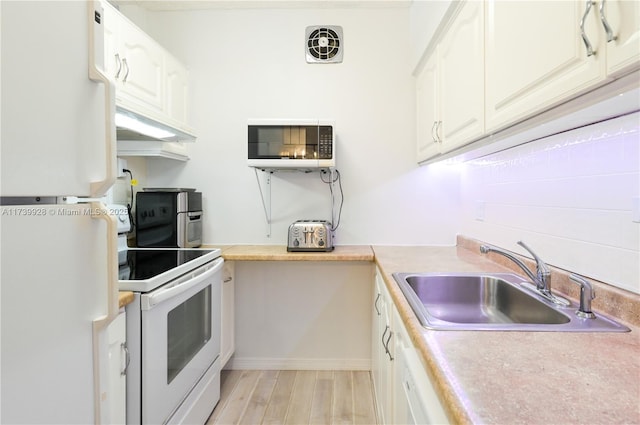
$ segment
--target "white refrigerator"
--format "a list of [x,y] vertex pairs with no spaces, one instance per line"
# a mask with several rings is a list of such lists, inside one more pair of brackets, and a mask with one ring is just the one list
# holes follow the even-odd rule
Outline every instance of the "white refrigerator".
[[0,1],[1,85],[0,193],[2,201],[0,209],[0,346],[0,419],[0,423],[59,424],[110,423],[109,405],[107,328],[118,314],[116,224],[99,200],[115,181],[114,86],[104,73],[102,8],[98,1],[4,1]]

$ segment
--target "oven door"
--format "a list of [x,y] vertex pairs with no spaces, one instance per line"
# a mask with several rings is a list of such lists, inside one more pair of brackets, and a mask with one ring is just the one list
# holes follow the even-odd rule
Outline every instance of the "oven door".
[[221,286],[221,272],[224,260],[219,258],[154,291],[141,296],[142,346],[142,422],[158,424],[166,422],[220,354]]

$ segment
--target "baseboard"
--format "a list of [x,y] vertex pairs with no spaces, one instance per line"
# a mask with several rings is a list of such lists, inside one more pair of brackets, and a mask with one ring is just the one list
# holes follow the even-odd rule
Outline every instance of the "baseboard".
[[233,355],[223,369],[240,370],[367,370],[371,370],[371,359],[318,359],[296,358],[237,358]]

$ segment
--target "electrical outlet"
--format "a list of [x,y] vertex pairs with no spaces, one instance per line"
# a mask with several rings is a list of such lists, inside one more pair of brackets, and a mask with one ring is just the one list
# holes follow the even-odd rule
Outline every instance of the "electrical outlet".
[[123,169],[127,169],[127,160],[122,158],[117,158],[117,178],[125,177],[125,172],[124,174]]
[[632,221],[636,223],[640,223],[640,197],[636,197],[632,198]]

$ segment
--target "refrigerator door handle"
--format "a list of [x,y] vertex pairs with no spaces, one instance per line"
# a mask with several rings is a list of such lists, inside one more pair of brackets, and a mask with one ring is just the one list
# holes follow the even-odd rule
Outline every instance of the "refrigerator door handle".
[[95,318],[92,325],[93,343],[93,368],[94,390],[94,423],[99,424],[103,423],[105,414],[102,395],[107,389],[108,380],[105,372],[108,362],[108,353],[107,328],[119,314],[118,303],[118,265],[117,242],[117,222],[115,216],[110,215],[105,205],[101,202],[91,202],[91,219],[100,220],[105,220],[106,226],[107,263],[106,261],[107,273],[106,291],[107,299],[106,314]]
[[90,186],[91,196],[101,196],[115,183],[117,175],[115,162],[116,152],[115,117],[115,84],[107,75],[105,71],[98,65],[103,65],[104,59],[104,37],[103,8],[99,1],[89,0],[88,14],[89,30],[89,78],[93,81],[104,84],[105,93],[105,176],[103,180],[91,182]]
[[118,302],[118,265],[117,242],[117,222],[115,216],[111,215],[103,202],[90,202],[91,219],[100,219],[105,220],[107,227],[106,231],[107,243],[107,295],[108,293],[107,301],[108,305],[107,310],[107,316],[96,320],[101,321],[106,319],[107,324],[111,322],[119,313]]

